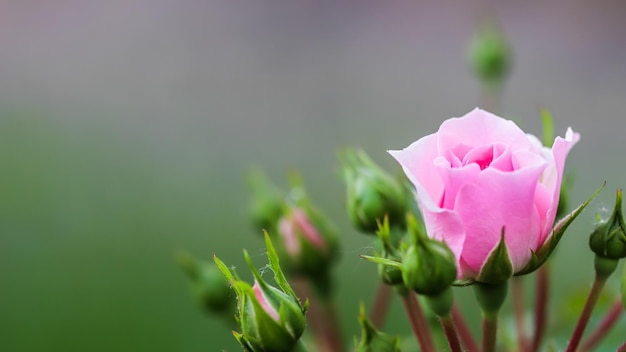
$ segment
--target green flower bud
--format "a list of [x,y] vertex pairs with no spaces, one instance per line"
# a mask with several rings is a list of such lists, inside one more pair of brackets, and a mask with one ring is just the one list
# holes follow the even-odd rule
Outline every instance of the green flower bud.
[[193,296],[203,309],[212,314],[229,314],[233,312],[236,303],[235,298],[232,294],[228,282],[214,263],[200,262],[187,253],[181,252],[176,257],[178,264],[185,272],[191,281],[191,291]]
[[[398,246],[392,238],[391,230],[389,224],[388,217],[385,217],[383,223],[379,225],[377,236],[381,243],[381,253],[375,253],[380,257],[386,259],[390,259],[394,261],[400,262],[399,258],[400,254],[396,248]],[[401,267],[382,264],[378,264],[378,273],[381,280],[385,284],[394,286],[399,285],[403,285],[402,272],[400,268]]]
[[365,310],[362,303],[360,307],[359,322],[361,329],[361,340],[357,342],[355,339],[356,349],[355,347],[356,352],[377,352],[381,351],[390,352],[401,352],[399,337],[388,335],[377,330],[367,318],[365,314]]
[[236,278],[221,260],[214,258],[216,263],[235,291],[237,298],[238,313],[237,318],[241,328],[241,332],[232,332],[245,351],[256,352],[291,352],[302,335],[306,323],[305,318],[308,302],[302,305],[287,281],[279,265],[278,258],[269,238],[266,233],[266,242],[271,269],[274,273],[274,280],[279,288],[271,286],[263,279],[250,260],[248,253],[244,251],[245,258],[255,278],[254,286]]
[[414,216],[411,215],[407,217],[408,223],[408,230],[413,240],[413,242],[402,256],[401,270],[404,283],[407,287],[419,294],[430,295],[435,295],[440,293],[452,285],[456,278],[457,274],[455,258],[452,252],[445,243],[431,239],[421,232]]
[[500,28],[492,23],[485,23],[481,25],[471,43],[469,56],[472,69],[482,83],[489,86],[496,86],[502,84],[511,70],[512,60],[511,49],[503,33]]
[[285,262],[287,269],[294,274],[304,276],[315,280],[327,276],[330,268],[336,261],[338,257],[338,241],[335,229],[328,221],[311,203],[301,185],[295,185],[291,192],[287,207],[278,223],[279,246],[281,257]]
[[610,218],[606,221],[599,224],[591,235],[589,241],[589,246],[596,255],[614,259],[620,259],[626,257],[626,225],[622,213],[622,189],[616,191],[616,199],[614,209]]
[[347,189],[347,208],[349,217],[353,225],[361,232],[374,234],[378,228],[378,222],[387,216],[392,226],[405,227],[405,215],[408,209],[407,192],[401,183],[385,172],[362,151],[348,149],[343,154],[343,174]]
[[285,195],[278,188],[271,184],[265,175],[257,169],[250,171],[248,179],[249,186],[252,192],[252,196],[249,207],[250,215],[254,228],[259,231],[264,230],[273,233],[282,214],[285,200]]

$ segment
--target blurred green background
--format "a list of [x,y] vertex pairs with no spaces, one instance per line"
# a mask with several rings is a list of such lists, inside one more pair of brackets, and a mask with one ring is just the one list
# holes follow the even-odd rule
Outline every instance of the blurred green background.
[[[344,236],[339,275],[343,324],[350,336],[357,332],[355,296],[371,302],[376,282],[375,267],[357,258],[372,251],[372,240],[352,231],[346,217],[335,151],[347,145],[361,146],[378,162],[394,172],[398,169],[384,150],[400,148],[437,129],[442,120],[468,112],[478,104],[479,88],[466,63],[466,49],[478,17],[487,11],[497,15],[515,50],[515,70],[504,91],[503,112],[531,133],[541,134],[538,108],[545,105],[553,112],[558,135],[570,125],[583,136],[568,160],[568,171],[576,177],[570,200],[579,204],[606,179],[608,187],[570,229],[554,259],[553,323],[564,331],[557,343],[564,343],[578,308],[562,295],[587,291],[593,272],[587,241],[597,211],[606,216],[616,188],[626,186],[624,151],[626,76],[626,47],[624,43],[626,6],[621,1],[575,1],[475,2],[267,0],[261,1],[177,1],[117,0],[104,2],[8,0],[0,5],[0,351],[239,351],[228,329],[198,310],[188,293],[187,280],[172,258],[181,249],[208,260],[215,252],[226,262],[242,267],[241,248],[247,248],[260,263],[264,261],[262,241],[248,224],[245,173],[252,165],[264,168],[276,182],[284,186],[286,170],[301,170],[313,200],[333,218]],[[398,303],[394,303],[387,330],[410,335],[410,329]],[[623,320],[605,350],[622,341],[626,328]],[[618,282],[612,279],[609,294],[615,294]]]

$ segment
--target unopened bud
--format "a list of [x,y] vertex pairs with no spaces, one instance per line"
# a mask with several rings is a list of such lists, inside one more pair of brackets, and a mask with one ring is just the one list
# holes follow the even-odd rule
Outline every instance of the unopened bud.
[[612,215],[607,221],[600,223],[591,235],[589,241],[589,246],[596,255],[613,259],[620,259],[626,257],[626,225],[622,213],[622,191],[621,189],[616,192],[616,199]]
[[419,294],[432,295],[438,294],[450,287],[455,280],[457,276],[455,257],[447,245],[443,242],[431,239],[421,232],[414,216],[410,215],[408,218],[408,231],[412,238],[412,242],[402,257],[402,262],[401,267],[404,284],[410,289]]
[[190,287],[192,294],[196,300],[208,313],[215,314],[229,314],[234,311],[235,303],[235,298],[231,291],[227,281],[214,263],[200,262],[187,253],[181,252],[176,257],[178,264],[185,272],[191,281]]
[[353,225],[361,232],[374,234],[378,228],[377,223],[387,217],[393,227],[399,226],[404,228],[405,222],[405,215],[408,209],[407,192],[401,183],[384,171],[376,164],[362,150],[346,150],[342,157],[344,179],[347,187],[347,206],[348,214]]
[[252,170],[249,174],[248,180],[249,186],[252,192],[252,197],[250,201],[250,215],[254,228],[260,232],[263,230],[273,233],[282,214],[285,200],[285,196],[277,187],[273,185],[261,171],[257,170]]
[[270,266],[274,274],[274,280],[279,288],[269,285],[261,276],[250,260],[248,253],[244,251],[245,258],[255,278],[255,282],[253,286],[236,278],[221,260],[214,258],[216,263],[235,291],[237,296],[238,320],[242,332],[233,332],[235,337],[246,351],[257,352],[291,352],[304,331],[305,323],[305,315],[308,303],[302,305],[292,289],[287,282],[279,265],[277,256],[267,234],[266,241]]
[[474,72],[482,83],[489,86],[499,85],[503,83],[511,69],[512,61],[511,49],[501,29],[496,25],[492,23],[483,23],[480,27],[471,43],[470,50],[470,62]]
[[287,269],[294,274],[314,279],[326,276],[330,268],[335,262],[338,256],[338,243],[336,231],[326,218],[314,207],[308,198],[302,186],[298,184],[291,191],[287,207],[278,225],[278,237],[280,241],[279,251]]

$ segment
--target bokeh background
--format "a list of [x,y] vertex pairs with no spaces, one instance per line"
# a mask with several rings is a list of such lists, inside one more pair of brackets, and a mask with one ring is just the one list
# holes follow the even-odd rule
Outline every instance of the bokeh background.
[[[554,259],[553,311],[553,325],[569,333],[579,308],[563,295],[586,291],[593,276],[592,257],[586,245],[596,212],[604,213],[612,205],[615,188],[626,186],[624,133],[626,129],[626,7],[622,1],[525,1],[521,2],[267,0],[103,1],[35,1],[3,0],[0,11],[0,351],[239,351],[227,327],[202,313],[189,296],[186,278],[173,261],[174,252],[181,249],[208,260],[216,252],[226,262],[242,266],[241,247],[247,248],[263,264],[263,248],[260,236],[251,229],[247,217],[246,171],[253,165],[265,169],[276,183],[286,186],[285,173],[292,168],[302,171],[313,200],[332,217],[344,236],[339,278],[342,321],[349,336],[357,332],[355,296],[371,301],[376,281],[374,265],[359,260],[357,255],[371,252],[372,239],[351,231],[343,207],[343,190],[335,151],[347,145],[359,146],[392,172],[398,170],[384,150],[399,148],[436,129],[445,118],[462,115],[479,104],[480,88],[468,68],[466,51],[478,18],[487,10],[497,15],[515,50],[515,68],[506,88],[501,111],[532,133],[541,134],[538,107],[547,106],[553,113],[559,135],[570,125],[583,136],[568,160],[568,171],[576,177],[570,200],[579,204],[606,179],[607,188],[571,228]],[[407,322],[395,301],[387,330],[409,335]],[[606,350],[622,341],[626,327],[622,321]],[[618,282],[612,279],[609,292],[615,295]]]

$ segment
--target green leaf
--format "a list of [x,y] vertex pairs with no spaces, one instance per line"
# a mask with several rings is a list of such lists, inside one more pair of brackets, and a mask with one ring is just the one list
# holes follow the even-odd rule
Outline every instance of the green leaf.
[[218,268],[224,275],[228,280],[231,285],[236,281],[236,279],[228,268],[225,264],[225,263],[220,260],[215,254],[213,257],[216,264]]
[[501,283],[509,279],[513,274],[513,267],[508,252],[505,241],[505,229],[503,226],[501,234],[501,238],[497,246],[492,251],[484,264],[476,281],[491,284],[496,284]]
[[[270,267],[274,274],[274,278],[276,283],[285,293],[289,295],[295,299],[299,302],[300,301],[288,282],[280,266],[278,256],[269,236],[267,232],[264,232],[266,246],[267,250],[267,254],[269,262]],[[305,305],[305,310],[308,303],[308,301]]]
[[401,266],[401,262],[385,258],[371,256],[361,255],[360,257],[374,263],[390,266],[400,268]]
[[544,108],[540,108],[540,114],[541,118],[543,127],[543,135],[542,142],[544,146],[549,147],[553,146],[554,140],[554,130],[553,119],[551,114],[548,109]]

